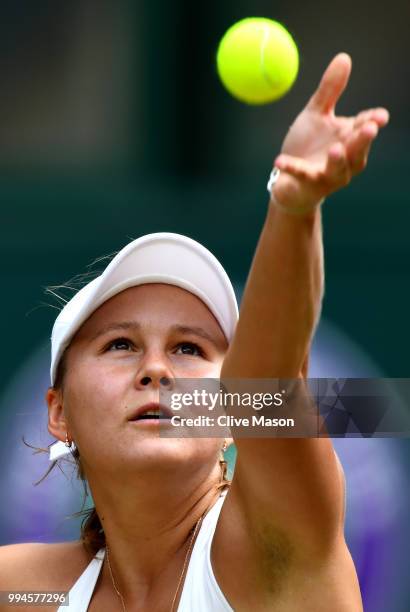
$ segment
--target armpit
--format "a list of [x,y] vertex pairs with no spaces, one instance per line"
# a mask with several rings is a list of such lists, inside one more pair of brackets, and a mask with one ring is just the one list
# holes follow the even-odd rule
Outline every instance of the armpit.
[[268,588],[269,593],[273,595],[278,595],[287,580],[294,561],[296,551],[294,545],[283,531],[271,525],[261,525],[254,535],[254,543],[256,546],[256,555],[258,566],[258,576],[266,589]]

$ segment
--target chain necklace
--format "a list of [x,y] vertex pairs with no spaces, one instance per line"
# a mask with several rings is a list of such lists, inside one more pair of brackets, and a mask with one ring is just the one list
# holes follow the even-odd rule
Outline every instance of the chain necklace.
[[[207,511],[207,509],[201,516],[198,520],[193,529],[192,535],[190,539],[189,546],[187,552],[185,556],[183,567],[173,599],[170,612],[174,611],[175,602],[185,573],[187,563],[191,553],[193,544],[199,528],[205,515]],[[126,609],[123,596],[118,589],[115,582],[113,575],[109,558],[109,550],[108,545],[106,542],[107,560],[111,578],[113,586],[122,603],[123,612],[126,612]]]

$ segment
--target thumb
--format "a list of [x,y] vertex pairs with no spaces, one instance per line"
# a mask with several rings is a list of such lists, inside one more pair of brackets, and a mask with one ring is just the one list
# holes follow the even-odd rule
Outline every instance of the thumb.
[[326,114],[333,110],[336,104],[347,85],[351,71],[351,59],[349,55],[345,53],[340,53],[333,58],[324,73],[317,89],[311,98],[308,104],[308,109],[318,112]]

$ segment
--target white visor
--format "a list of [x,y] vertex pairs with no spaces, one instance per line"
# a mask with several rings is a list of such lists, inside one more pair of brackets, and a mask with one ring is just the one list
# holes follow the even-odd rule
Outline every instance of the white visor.
[[[54,385],[59,362],[65,350],[81,326],[96,309],[113,296],[130,287],[150,283],[163,283],[178,286],[199,297],[206,305],[216,318],[228,342],[232,340],[238,318],[238,306],[233,287],[225,270],[213,254],[199,243],[192,239],[180,234],[160,232],[145,235],[126,245],[111,261],[102,274],[79,290],[60,312],[55,321],[51,337],[51,360],[50,375],[51,385]],[[59,441],[50,446],[50,461],[76,450],[73,442],[69,449],[63,442]]]

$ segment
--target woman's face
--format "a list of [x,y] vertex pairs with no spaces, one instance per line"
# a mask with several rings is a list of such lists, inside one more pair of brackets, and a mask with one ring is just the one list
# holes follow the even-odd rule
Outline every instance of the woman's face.
[[149,460],[151,469],[167,460],[172,463],[195,458],[194,464],[215,458],[222,444],[222,439],[190,438],[160,438],[156,427],[137,425],[127,419],[135,409],[151,401],[160,402],[158,391],[164,379],[185,378],[218,378],[228,345],[222,330],[213,315],[200,299],[181,288],[165,284],[147,284],[127,289],[107,301],[93,313],[76,334],[68,350],[67,365],[62,401],[69,434],[78,447],[86,475],[97,464],[107,470],[117,467],[134,469]]

